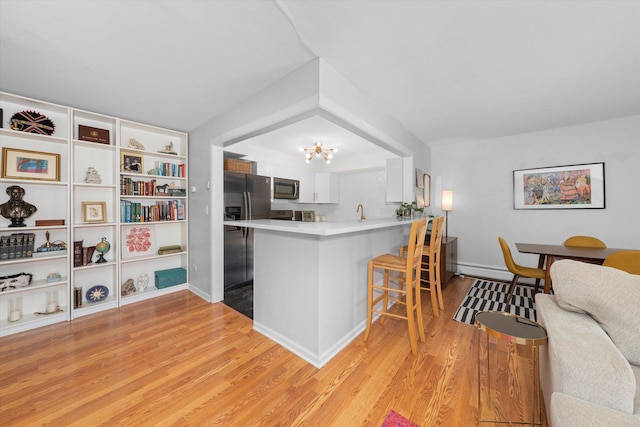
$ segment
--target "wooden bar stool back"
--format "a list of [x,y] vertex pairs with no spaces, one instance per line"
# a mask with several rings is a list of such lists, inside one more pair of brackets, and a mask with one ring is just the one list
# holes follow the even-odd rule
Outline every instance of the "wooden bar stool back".
[[[417,348],[416,325],[422,343],[425,339],[419,293],[420,266],[427,226],[427,220],[423,219],[412,223],[407,250],[408,256],[404,257],[392,254],[384,254],[371,259],[368,264],[368,303],[367,324],[364,336],[364,341],[368,341],[374,313],[380,315],[380,324],[384,323],[385,316],[406,319],[408,323],[409,336],[412,353],[417,356]],[[406,306],[406,314],[388,311],[389,301]],[[376,284],[374,280],[375,269],[383,269],[383,280],[381,284]],[[392,282],[396,283],[396,287],[392,287]],[[376,307],[382,301],[382,307]],[[378,294],[374,299],[374,293]]]
[[[441,286],[441,271],[440,267],[442,239],[445,222],[445,217],[441,216],[432,219],[432,226],[429,245],[423,247],[421,266],[421,272],[420,289],[425,290],[430,292],[433,313],[434,317],[439,317],[439,312],[438,308],[444,309]],[[404,256],[409,246],[404,245],[400,251],[400,256]]]
[[433,223],[429,245],[423,248],[423,256],[421,266],[422,272],[427,274],[422,274],[420,284],[420,289],[429,291],[430,293],[433,311],[435,317],[439,317],[438,306],[440,310],[444,310],[444,306],[443,301],[441,285],[441,268],[440,270],[442,240],[445,223],[445,217],[441,216],[433,219]]

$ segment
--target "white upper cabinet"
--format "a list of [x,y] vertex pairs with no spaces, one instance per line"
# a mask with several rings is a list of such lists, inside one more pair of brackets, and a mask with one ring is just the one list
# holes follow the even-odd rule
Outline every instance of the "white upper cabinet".
[[413,160],[412,156],[403,158],[396,158],[387,160],[386,167],[386,203],[394,203],[411,202],[415,199],[414,190],[415,183],[414,179]]
[[330,173],[315,173],[315,185],[316,203],[339,203],[339,175]]

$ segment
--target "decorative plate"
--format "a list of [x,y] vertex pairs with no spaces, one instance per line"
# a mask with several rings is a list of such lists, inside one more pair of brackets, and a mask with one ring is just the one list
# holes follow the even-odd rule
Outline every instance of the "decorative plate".
[[90,288],[86,293],[86,298],[87,302],[92,303],[98,302],[102,301],[108,297],[109,291],[107,287],[102,285],[97,285]]
[[35,111],[23,111],[13,115],[10,121],[10,128],[13,130],[44,135],[53,135],[55,131],[55,125],[51,119]]

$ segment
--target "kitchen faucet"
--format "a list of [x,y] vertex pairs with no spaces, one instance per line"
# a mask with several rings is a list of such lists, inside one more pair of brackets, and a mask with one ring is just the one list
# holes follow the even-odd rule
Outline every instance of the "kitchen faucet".
[[366,219],[366,218],[364,215],[364,208],[362,204],[358,204],[356,211],[356,212],[360,212],[360,218],[359,220],[360,222]]

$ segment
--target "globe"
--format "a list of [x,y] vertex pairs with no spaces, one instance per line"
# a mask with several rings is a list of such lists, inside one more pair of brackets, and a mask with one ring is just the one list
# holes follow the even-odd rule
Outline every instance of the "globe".
[[111,246],[109,242],[107,241],[106,237],[102,237],[101,240],[96,246],[95,250],[99,253],[99,257],[96,263],[104,263],[108,261],[104,258],[104,254],[105,254],[109,251]]

